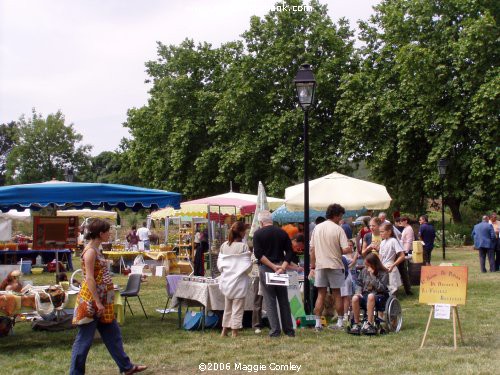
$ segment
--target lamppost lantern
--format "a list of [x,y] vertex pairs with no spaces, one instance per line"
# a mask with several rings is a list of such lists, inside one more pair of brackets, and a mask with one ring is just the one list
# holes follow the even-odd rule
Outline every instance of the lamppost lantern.
[[304,113],[304,126],[303,130],[304,150],[304,235],[305,239],[304,254],[304,305],[306,313],[310,313],[312,309],[312,305],[311,290],[308,276],[310,270],[309,237],[309,148],[308,123],[309,109],[313,104],[316,85],[316,81],[310,65],[308,64],[302,64],[299,69],[294,80],[298,101]]
[[307,111],[314,102],[314,97],[316,85],[316,81],[310,65],[308,64],[303,64],[299,69],[295,77],[294,81],[298,98],[299,104],[304,111]]
[[445,159],[440,159],[438,162],[437,167],[438,165],[438,170],[440,178],[444,179],[447,173],[448,161]]

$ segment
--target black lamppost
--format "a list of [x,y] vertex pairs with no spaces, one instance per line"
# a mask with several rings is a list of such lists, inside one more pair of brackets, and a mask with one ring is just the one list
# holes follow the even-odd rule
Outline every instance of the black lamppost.
[[444,199],[444,183],[446,175],[446,170],[448,165],[448,161],[445,159],[440,159],[437,164],[438,168],[439,175],[441,180],[441,202],[442,224],[442,249],[443,261],[445,258],[445,230]]
[[310,64],[302,64],[294,80],[299,104],[304,112],[304,126],[303,130],[304,148],[304,234],[305,238],[304,255],[304,305],[306,313],[310,313],[312,309],[312,304],[310,290],[310,285],[308,277],[310,269],[309,238],[309,172],[308,174],[309,150],[308,123],[308,112],[313,103],[316,85],[316,83]]

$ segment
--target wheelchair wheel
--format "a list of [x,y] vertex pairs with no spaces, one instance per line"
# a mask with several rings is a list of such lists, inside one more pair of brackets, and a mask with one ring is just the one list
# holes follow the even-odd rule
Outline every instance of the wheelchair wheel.
[[387,299],[384,315],[384,319],[383,326],[387,331],[392,332],[399,332],[401,329],[403,321],[402,313],[402,309],[400,303],[396,298],[391,296]]

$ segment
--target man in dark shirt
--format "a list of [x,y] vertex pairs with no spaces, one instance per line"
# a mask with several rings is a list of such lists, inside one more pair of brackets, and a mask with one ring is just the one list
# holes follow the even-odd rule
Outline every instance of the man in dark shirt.
[[[280,228],[273,226],[272,215],[267,211],[261,211],[258,217],[261,228],[256,231],[253,238],[254,254],[259,262],[259,275],[265,304],[267,308],[267,313],[271,329],[269,335],[271,337],[276,337],[280,336],[282,330],[287,335],[292,337],[295,336],[288,297],[287,287],[283,286],[270,285],[266,285],[266,280],[265,273],[268,272],[280,274],[285,273],[288,265],[292,260],[293,254],[292,245],[287,233]],[[282,328],[281,330],[276,303],[279,305]]]
[[431,264],[431,253],[434,247],[435,234],[435,230],[433,226],[428,223],[428,219],[427,215],[422,215],[419,219],[420,226],[419,235],[420,240],[424,243],[423,247],[424,253],[424,262],[427,266]]
[[353,235],[353,233],[351,227],[349,223],[342,219],[340,222],[340,225],[344,231],[347,237],[347,239],[352,239]]

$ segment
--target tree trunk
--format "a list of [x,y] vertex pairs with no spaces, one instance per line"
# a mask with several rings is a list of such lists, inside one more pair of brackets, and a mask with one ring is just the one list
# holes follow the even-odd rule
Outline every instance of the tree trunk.
[[452,198],[446,198],[445,200],[445,204],[447,204],[450,208],[454,224],[455,223],[461,223],[462,219],[460,211],[460,207],[461,201],[460,199]]

